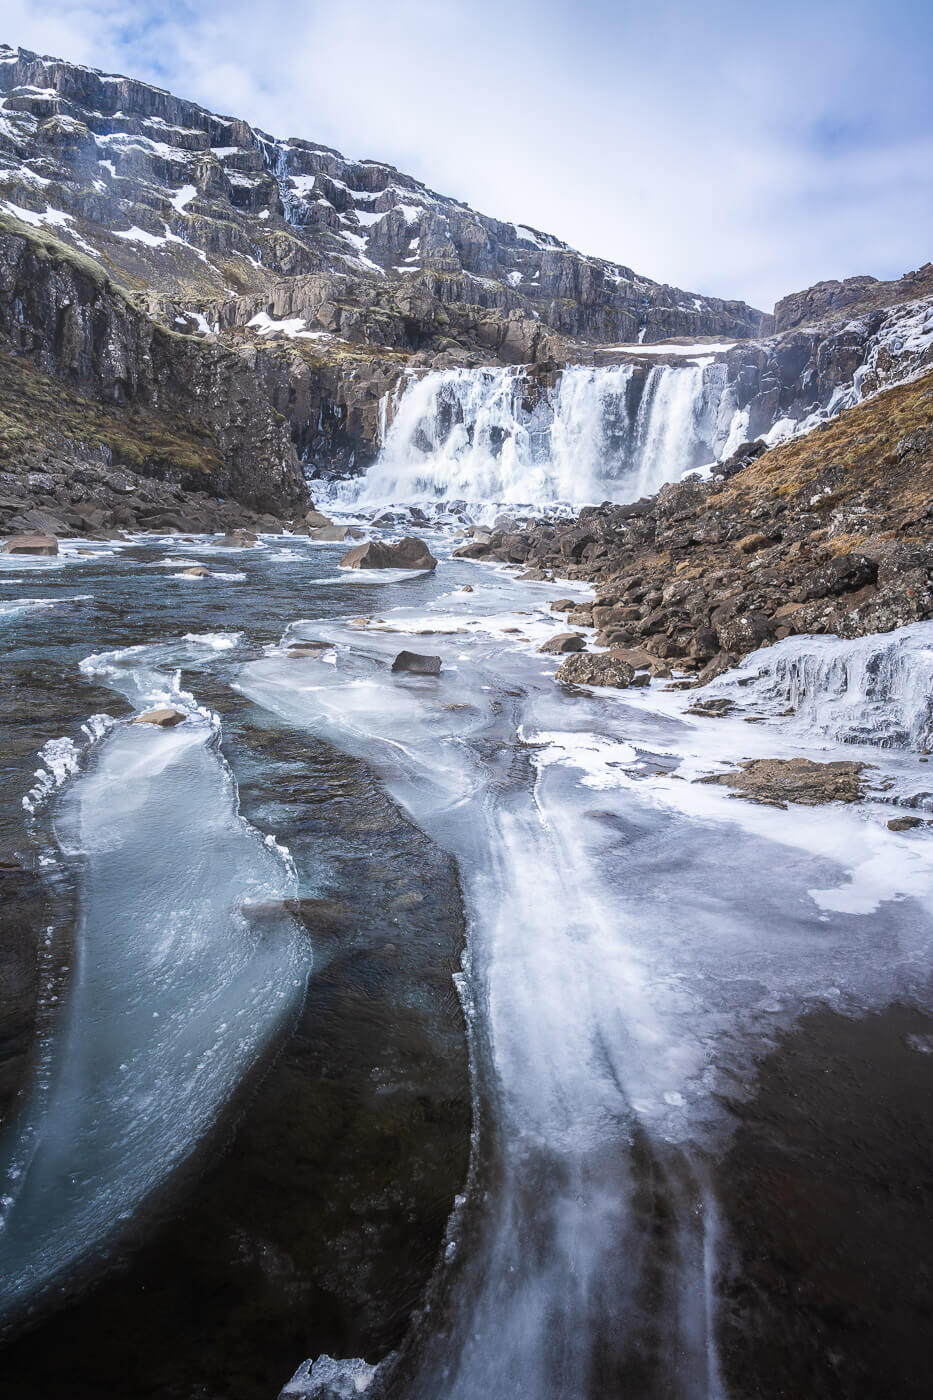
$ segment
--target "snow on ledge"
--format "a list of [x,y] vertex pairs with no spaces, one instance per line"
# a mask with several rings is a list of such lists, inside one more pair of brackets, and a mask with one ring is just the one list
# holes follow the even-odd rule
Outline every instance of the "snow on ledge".
[[306,320],[302,317],[295,317],[276,321],[265,312],[258,312],[247,324],[247,328],[255,330],[257,334],[265,337],[281,334],[290,339],[299,338],[318,339],[329,338],[329,333],[324,331],[310,331],[306,329]]

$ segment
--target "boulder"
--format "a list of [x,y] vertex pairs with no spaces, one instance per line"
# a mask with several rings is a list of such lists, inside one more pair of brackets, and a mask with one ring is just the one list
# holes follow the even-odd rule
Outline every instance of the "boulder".
[[340,567],[376,569],[391,568],[407,570],[435,570],[438,561],[430,553],[424,542],[414,537],[407,537],[395,543],[388,543],[370,540],[350,550],[340,561]]
[[349,527],[330,524],[323,526],[309,529],[309,538],[315,541],[324,542],[341,542],[348,538],[351,533]]
[[22,535],[13,537],[3,542],[2,549],[3,554],[55,556],[59,553],[58,541],[53,535]]
[[393,672],[407,672],[418,675],[436,676],[440,674],[441,668],[441,658],[436,655],[421,654],[403,650],[395,658],[391,668]]
[[631,685],[635,675],[634,668],[627,662],[610,651],[605,653],[578,652],[568,657],[557,670],[555,679],[568,684],[581,684],[625,688]]
[[855,591],[875,582],[878,576],[878,564],[867,556],[848,553],[840,555],[810,571],[803,580],[797,591],[797,600],[803,602],[821,599]]
[[210,572],[204,565],[199,565],[182,570],[182,576],[189,578],[202,579],[210,576]]
[[172,707],[159,707],[136,716],[131,722],[135,724],[147,724],[163,728],[168,728],[176,726],[185,720],[187,716],[182,712]]
[[330,518],[315,509],[310,509],[304,516],[305,523],[313,530],[315,529],[331,527],[333,523]]
[[584,651],[585,641],[579,634],[567,632],[555,635],[543,643],[538,649],[541,653],[552,654],[563,654]]
[[470,559],[478,559],[486,557],[490,552],[490,548],[488,544],[475,541],[457,548],[452,551],[452,557]]
[[718,645],[719,651],[741,655],[757,649],[767,642],[771,636],[771,624],[763,614],[755,611],[748,611],[718,626],[716,630],[716,641],[709,644],[713,655],[719,654],[713,648]]

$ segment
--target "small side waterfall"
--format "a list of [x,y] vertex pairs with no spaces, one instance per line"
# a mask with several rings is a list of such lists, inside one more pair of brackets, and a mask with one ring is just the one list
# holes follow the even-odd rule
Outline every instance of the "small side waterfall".
[[392,405],[384,399],[381,415],[382,451],[366,477],[349,489],[360,504],[457,498],[530,504],[552,501],[633,500],[730,450],[741,426],[723,364],[643,367],[630,364],[607,368],[575,367],[565,369],[553,391],[541,392],[520,369],[489,367],[436,371],[406,380]]
[[761,710],[786,715],[789,706],[795,715],[791,727],[841,743],[870,744],[885,748],[927,749],[933,742],[933,627],[927,621],[907,625],[892,632],[850,639],[828,636],[789,637],[746,658],[741,670],[712,683],[710,692],[753,701]]

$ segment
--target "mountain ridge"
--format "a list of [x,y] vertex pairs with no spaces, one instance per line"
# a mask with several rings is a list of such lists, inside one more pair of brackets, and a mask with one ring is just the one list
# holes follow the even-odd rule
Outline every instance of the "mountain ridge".
[[[770,318],[742,302],[705,297],[642,277],[625,265],[582,254],[551,234],[484,215],[383,162],[349,160],[333,149],[296,136],[282,141],[238,118],[221,116],[154,85],[6,46],[0,48],[0,199],[59,227],[64,238],[87,244],[115,277],[131,288],[205,296],[267,294],[278,277],[319,276],[329,282],[300,301],[307,331],[415,349],[449,339],[524,361],[533,335],[507,323],[530,318],[554,333],[599,341],[654,340],[677,334],[746,336],[770,329]],[[171,243],[172,261],[157,256]],[[360,308],[361,292],[373,305]]]

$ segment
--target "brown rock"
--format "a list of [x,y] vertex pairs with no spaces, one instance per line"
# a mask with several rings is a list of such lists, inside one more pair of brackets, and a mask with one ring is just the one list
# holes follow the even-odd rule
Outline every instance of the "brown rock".
[[211,541],[215,547],[235,548],[247,548],[254,547],[257,543],[257,536],[251,531],[243,529],[237,529],[229,532],[221,538]]
[[739,764],[738,770],[697,778],[697,782],[727,786],[736,790],[736,794],[751,801],[785,808],[788,802],[803,805],[821,805],[833,802],[853,803],[861,800],[863,793],[860,774],[871,765],[848,761],[818,762],[803,758],[747,760]]
[[147,724],[163,728],[168,728],[176,726],[185,720],[187,716],[182,712],[172,707],[159,707],[147,712],[142,713],[134,718],[131,722],[135,724]]
[[431,554],[424,542],[414,537],[407,537],[396,543],[385,543],[378,541],[368,541],[350,550],[340,561],[340,567],[379,569],[392,568],[414,570],[434,570],[438,562]]
[[538,649],[541,653],[552,654],[562,654],[582,651],[584,647],[584,639],[577,633],[562,633],[554,636],[543,643]]
[[52,556],[57,555],[59,551],[58,542],[54,536],[48,535],[24,535],[13,537],[3,542],[1,553],[6,554]]
[[210,576],[210,572],[204,565],[199,565],[182,570],[182,576],[190,578],[201,579],[206,578]]
[[359,538],[362,533],[358,530],[347,526],[330,524],[319,528],[314,528],[309,531],[309,539],[320,542],[342,542],[349,538]]
[[921,818],[915,817],[899,817],[888,820],[887,825],[888,829],[895,832],[900,832],[917,828],[924,824]]

